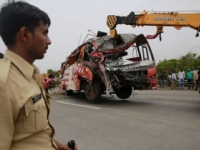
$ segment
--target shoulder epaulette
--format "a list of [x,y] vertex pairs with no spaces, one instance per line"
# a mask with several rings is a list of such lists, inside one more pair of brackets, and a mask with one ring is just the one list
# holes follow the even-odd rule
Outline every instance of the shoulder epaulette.
[[11,61],[9,59],[5,58],[1,59],[0,60],[0,84],[6,85],[7,81],[10,68]]

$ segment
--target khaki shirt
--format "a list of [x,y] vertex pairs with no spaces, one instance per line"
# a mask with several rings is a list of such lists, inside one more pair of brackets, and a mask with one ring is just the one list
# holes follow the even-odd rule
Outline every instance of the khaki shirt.
[[40,75],[39,71],[35,66],[31,65],[19,56],[11,51],[7,50],[4,55],[4,59],[0,59],[0,150],[58,150],[55,144],[53,141],[54,131],[53,127],[49,124],[49,106],[47,102],[50,98],[46,95],[45,95],[41,85],[40,79]]

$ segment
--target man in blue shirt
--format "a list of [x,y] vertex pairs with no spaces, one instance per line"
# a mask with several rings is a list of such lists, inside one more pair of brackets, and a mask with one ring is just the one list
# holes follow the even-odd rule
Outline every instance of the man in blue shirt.
[[188,88],[189,90],[192,85],[193,87],[193,73],[189,68],[186,74],[186,76],[188,83]]

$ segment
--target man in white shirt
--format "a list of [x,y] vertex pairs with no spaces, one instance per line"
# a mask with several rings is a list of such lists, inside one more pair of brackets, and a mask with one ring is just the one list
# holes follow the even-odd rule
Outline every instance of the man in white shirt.
[[197,66],[193,72],[193,77],[194,85],[194,89],[197,90],[198,84],[198,69]]
[[183,91],[184,87],[184,83],[185,73],[181,68],[178,74],[179,82],[179,90],[182,89]]
[[172,74],[173,73],[169,72],[167,80],[168,82],[168,86],[171,87]]
[[171,79],[172,85],[171,84],[171,89],[175,88],[176,90],[176,76],[175,71],[172,71]]
[[198,82],[199,94],[200,92],[200,67],[199,65],[197,74],[198,76]]

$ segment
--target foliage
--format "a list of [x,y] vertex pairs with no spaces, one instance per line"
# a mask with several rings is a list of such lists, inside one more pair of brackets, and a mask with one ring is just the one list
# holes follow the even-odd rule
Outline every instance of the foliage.
[[51,74],[55,76],[55,77],[59,77],[59,75],[58,71],[55,71],[51,69],[48,69],[47,72],[49,74]]
[[157,69],[158,74],[160,74],[162,72],[168,73],[169,72],[172,70],[178,70],[178,60],[174,59],[166,60],[167,59],[164,60],[159,62],[156,67]]
[[166,60],[166,59],[162,61],[159,62],[156,67],[157,69],[157,73],[160,75],[161,72],[163,72],[167,75],[170,71],[174,70],[176,73],[181,69],[182,69],[186,72],[189,67],[192,71],[193,70],[197,67],[200,66],[200,56],[199,56],[195,53],[193,53],[189,52],[189,53],[183,56],[182,56],[178,59],[172,59]]

